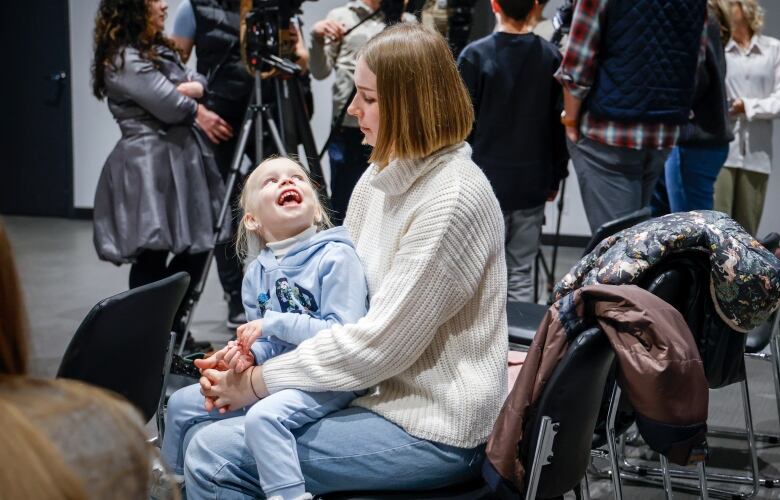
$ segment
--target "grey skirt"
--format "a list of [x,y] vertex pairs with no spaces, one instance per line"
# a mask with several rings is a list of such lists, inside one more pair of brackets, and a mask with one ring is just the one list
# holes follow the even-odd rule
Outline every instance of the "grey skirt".
[[[205,252],[212,248],[214,226],[224,197],[225,189],[210,147],[200,132],[189,126],[159,127],[149,123],[120,123],[123,136],[111,152],[103,168],[97,187],[94,206],[94,244],[99,258],[118,264],[131,262],[144,249],[169,251],[175,254]],[[231,228],[224,228],[220,236],[228,235]]]

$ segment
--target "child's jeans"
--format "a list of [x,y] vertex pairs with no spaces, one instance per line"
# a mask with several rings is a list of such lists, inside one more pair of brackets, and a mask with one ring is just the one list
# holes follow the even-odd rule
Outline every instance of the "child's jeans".
[[263,491],[269,497],[277,495],[286,500],[298,498],[306,492],[303,475],[297,451],[297,443],[292,431],[321,419],[331,413],[346,408],[353,399],[363,394],[365,391],[345,392],[308,392],[291,389],[287,389],[270,395],[254,404],[247,412],[245,420],[245,442],[257,465],[259,481]]

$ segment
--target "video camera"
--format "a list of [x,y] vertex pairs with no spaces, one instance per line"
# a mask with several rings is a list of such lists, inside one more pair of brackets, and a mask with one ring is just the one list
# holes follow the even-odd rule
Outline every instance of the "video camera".
[[251,0],[251,9],[242,13],[245,29],[243,41],[247,64],[253,69],[267,70],[263,67],[263,60],[275,56],[294,61],[296,59],[295,44],[290,34],[290,26],[292,18],[301,12],[300,7],[304,0]]

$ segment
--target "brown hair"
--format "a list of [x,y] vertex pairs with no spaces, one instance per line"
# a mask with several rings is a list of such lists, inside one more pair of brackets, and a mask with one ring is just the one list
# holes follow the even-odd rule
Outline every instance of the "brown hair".
[[5,460],[0,470],[0,483],[7,498],[49,499],[54,500],[79,500],[87,498],[81,484],[63,460],[59,452],[46,437],[29,422],[27,417],[17,408],[9,402],[0,399],[0,427],[4,432],[3,442],[4,452],[11,459]]
[[[236,238],[236,248],[238,256],[244,260],[248,255],[260,250],[265,244],[258,235],[249,231],[245,226],[243,220],[243,214],[246,213],[251,191],[255,188],[253,180],[262,167],[272,161],[283,157],[273,155],[267,158],[260,163],[250,174],[247,178],[242,189],[239,202],[242,213],[242,216],[238,223]],[[333,226],[328,213],[320,196],[306,169],[302,166],[300,162],[292,158],[285,158],[299,166],[307,182],[311,187],[316,197],[316,201],[318,205],[320,213],[320,219],[318,222],[319,229],[327,229]]]
[[419,24],[401,23],[386,29],[368,42],[358,55],[376,76],[380,121],[377,140],[370,159],[379,166],[385,166],[392,159],[410,159],[423,158],[440,149],[464,141],[470,132],[474,121],[474,114],[471,100],[463,83],[448,45],[442,36],[432,29]]
[[[95,22],[94,37],[94,56],[91,69],[93,92],[96,98],[101,99],[105,96],[105,75],[107,69],[114,71],[124,66],[124,57],[122,51],[124,47],[133,47],[139,50],[141,56],[153,62],[158,61],[158,54],[155,46],[161,45],[176,51],[175,44],[160,32],[156,32],[150,27],[148,3],[152,0],[101,0]],[[115,63],[118,55],[120,59],[119,64]]]
[[27,343],[27,321],[22,293],[10,243],[2,219],[0,219],[0,375],[21,375],[26,373],[28,348]]

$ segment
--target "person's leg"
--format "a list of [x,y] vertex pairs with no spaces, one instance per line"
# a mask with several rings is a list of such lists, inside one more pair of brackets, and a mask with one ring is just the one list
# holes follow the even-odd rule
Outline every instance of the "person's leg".
[[207,412],[204,406],[204,396],[200,393],[200,384],[194,384],[182,388],[173,393],[168,401],[165,419],[165,429],[161,449],[161,454],[166,463],[175,474],[183,474],[184,459],[183,450],[183,438],[189,428],[202,421],[222,419],[244,414],[244,410],[222,414],[217,411]]
[[643,186],[646,181],[646,155],[643,151],[609,146],[586,138],[582,138],[575,144],[567,140],[567,144],[577,176],[583,203],[592,234],[605,223],[637,210],[649,202],[649,192],[647,202],[643,203]]
[[143,250],[136,258],[135,262],[131,266],[129,277],[129,288],[134,288],[163,279],[168,276],[166,264],[169,252],[164,250]]
[[257,465],[259,481],[262,491],[268,496],[278,496],[285,500],[293,500],[306,494],[306,487],[298,456],[296,439],[292,431],[345,407],[360,394],[356,392],[307,392],[289,389],[271,395],[252,406],[247,413],[245,421],[245,442]]
[[362,145],[363,135],[357,127],[343,127],[339,133],[335,135],[329,149],[331,176],[331,206],[333,213],[332,219],[335,224],[340,224],[344,219],[353,188],[367,167],[370,154],[370,147]]
[[714,188],[714,210],[722,212],[732,217],[734,204],[735,188],[735,178],[738,169],[731,167],[724,166],[719,173]]
[[644,160],[642,168],[642,175],[640,201],[639,204],[634,203],[633,207],[626,214],[648,206],[659,178],[663,176],[665,164],[671,150],[666,148],[663,150],[643,150]]
[[[374,413],[362,408],[352,407],[337,412],[295,431],[298,454],[307,488],[313,494],[352,490],[405,490],[432,489],[469,480],[479,476],[485,446],[467,449],[431,442],[409,435],[403,429]],[[245,499],[262,497],[254,460],[244,444],[245,417],[238,417],[219,421],[191,429],[185,438],[188,443],[185,456],[185,483],[189,498]]]
[[744,227],[747,232],[755,237],[760,223],[764,205],[769,175],[761,173],[748,171],[740,169],[736,174],[735,181],[735,194],[733,210],[733,218]]
[[517,210],[504,214],[506,232],[505,239],[506,260],[508,279],[507,296],[509,300],[529,302],[533,302],[533,265],[540,244],[541,230],[544,220],[544,205],[534,208]]
[[680,164],[681,190],[685,193],[678,204],[672,203],[672,211],[712,210],[714,186],[719,173],[727,157],[729,147],[715,148],[694,148],[684,147],[679,149],[681,158]]
[[673,148],[666,161],[664,168],[664,174],[659,177],[655,185],[650,204],[653,216],[661,216],[676,211],[671,207],[678,207],[685,204],[685,193],[683,189],[680,169],[681,147]]

